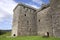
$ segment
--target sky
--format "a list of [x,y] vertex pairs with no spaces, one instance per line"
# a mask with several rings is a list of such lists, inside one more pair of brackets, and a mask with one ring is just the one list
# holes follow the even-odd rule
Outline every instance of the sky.
[[0,0],[0,30],[8,30],[12,29],[12,27],[13,15],[13,13],[14,15],[13,10],[18,3],[23,3],[27,5],[31,6],[37,9],[41,7],[42,4],[48,4],[49,2],[49,0]]

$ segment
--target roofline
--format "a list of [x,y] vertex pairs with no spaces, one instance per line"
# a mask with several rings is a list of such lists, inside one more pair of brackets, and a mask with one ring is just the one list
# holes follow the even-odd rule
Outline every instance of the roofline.
[[39,12],[44,10],[48,8],[51,8],[49,7],[46,8],[42,10],[38,10],[35,12]]
[[37,9],[27,5],[22,3],[18,3],[17,5],[13,10],[13,11],[19,6],[23,6],[34,10],[38,10]]
[[50,7],[50,4],[46,5],[44,5],[39,9],[35,12],[39,12],[45,9]]

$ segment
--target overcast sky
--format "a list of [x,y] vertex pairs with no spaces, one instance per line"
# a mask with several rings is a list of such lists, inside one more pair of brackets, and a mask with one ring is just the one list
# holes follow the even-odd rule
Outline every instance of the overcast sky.
[[42,4],[46,4],[49,3],[49,0],[0,0],[0,29],[5,30],[12,29],[12,24],[13,14],[13,10],[18,3],[23,3],[33,7],[38,9],[39,8],[40,8]]

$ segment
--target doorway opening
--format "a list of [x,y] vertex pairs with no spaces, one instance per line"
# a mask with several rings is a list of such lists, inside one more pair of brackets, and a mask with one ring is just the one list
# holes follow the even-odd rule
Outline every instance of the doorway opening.
[[14,33],[13,36],[16,36]]

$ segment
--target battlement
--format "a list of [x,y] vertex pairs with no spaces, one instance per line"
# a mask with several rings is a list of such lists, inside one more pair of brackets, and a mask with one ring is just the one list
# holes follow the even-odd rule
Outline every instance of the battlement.
[[45,9],[50,7],[50,4],[45,5],[44,3],[42,6],[42,7],[37,10],[37,12],[39,12]]
[[18,5],[12,10],[14,11],[18,6],[22,6],[28,8],[29,8],[36,11],[37,9],[26,4],[20,3],[16,4]]

